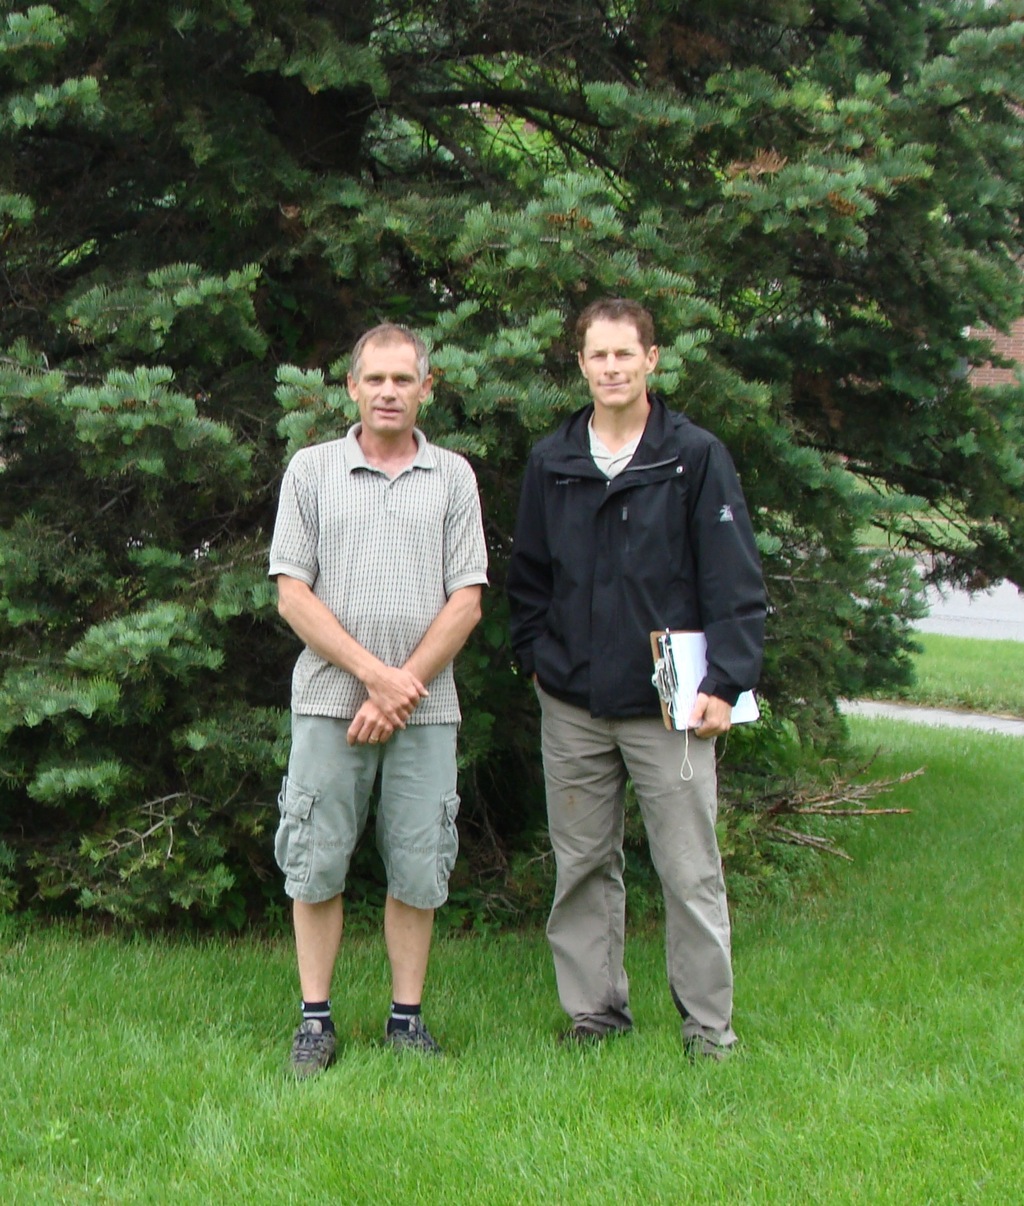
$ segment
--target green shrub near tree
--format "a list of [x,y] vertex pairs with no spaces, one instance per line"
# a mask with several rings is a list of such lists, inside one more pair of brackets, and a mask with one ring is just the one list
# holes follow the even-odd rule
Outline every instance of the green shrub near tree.
[[[1024,5],[865,0],[608,4],[256,0],[151,7],[120,0],[73,0],[62,7],[4,5],[0,25],[0,872],[6,903],[240,924],[277,890],[269,852],[295,642],[277,620],[264,566],[280,473],[294,448],[341,433],[353,416],[343,385],[346,350],[365,326],[385,317],[415,324],[433,342],[436,389],[423,421],[433,438],[472,457],[483,491],[493,570],[485,620],[462,658],[464,818],[475,869],[500,873],[541,827],[534,709],[508,657],[501,586],[521,468],[528,445],[582,399],[566,327],[585,302],[609,292],[643,298],[655,313],[664,350],[657,388],[731,446],[755,515],[772,605],[763,692],[771,715],[758,738],[737,742],[737,771],[769,777],[805,749],[823,750],[842,734],[835,699],[907,680],[918,584],[908,553],[926,554],[935,577],[974,584],[1024,574],[1022,389],[974,390],[966,370],[988,356],[968,327],[1004,327],[1022,311]],[[857,538],[869,523],[891,535],[892,553],[864,552]]]

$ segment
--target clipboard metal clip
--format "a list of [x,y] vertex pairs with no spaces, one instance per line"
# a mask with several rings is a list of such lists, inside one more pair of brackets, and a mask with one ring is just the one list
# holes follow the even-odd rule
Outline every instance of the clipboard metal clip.
[[674,719],[674,708],[677,696],[678,682],[673,659],[671,655],[671,634],[667,629],[664,634],[659,635],[657,639],[658,653],[651,681],[670,714]]

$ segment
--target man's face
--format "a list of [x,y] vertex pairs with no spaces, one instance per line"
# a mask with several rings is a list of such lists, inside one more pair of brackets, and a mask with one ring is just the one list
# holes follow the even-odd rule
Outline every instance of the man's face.
[[403,340],[398,342],[371,342],[363,348],[358,381],[349,374],[347,384],[349,395],[357,403],[364,431],[385,439],[404,437],[414,427],[419,407],[430,393],[433,379],[428,375],[424,381],[419,380],[415,347]]
[[653,345],[645,351],[635,325],[629,320],[596,319],[587,329],[583,349],[578,358],[581,369],[588,383],[595,406],[617,411],[647,403],[647,377],[654,369],[658,360],[658,349]]

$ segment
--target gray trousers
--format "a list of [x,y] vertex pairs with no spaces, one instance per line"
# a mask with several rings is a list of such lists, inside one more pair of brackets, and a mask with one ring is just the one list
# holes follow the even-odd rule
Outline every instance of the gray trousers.
[[672,997],[683,1019],[683,1038],[701,1035],[726,1046],[736,1040],[731,1024],[733,990],[729,921],[723,873],[716,837],[717,785],[714,743],[689,736],[688,754],[693,773],[687,782],[681,776],[685,735],[667,730],[659,718],[600,720],[537,689],[542,709],[542,743],[550,836],[556,860],[556,890],[547,928],[562,1006],[575,1022],[602,1031],[629,1030],[628,980],[623,964],[626,896],[623,878],[624,799],[627,776],[632,779],[665,903],[667,972]]

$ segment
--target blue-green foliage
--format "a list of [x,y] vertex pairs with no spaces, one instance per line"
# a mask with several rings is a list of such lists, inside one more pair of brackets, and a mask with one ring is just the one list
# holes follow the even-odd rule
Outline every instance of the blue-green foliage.
[[[641,297],[656,315],[662,352],[657,388],[730,445],[752,506],[772,604],[763,688],[771,720],[729,745],[737,783],[784,776],[841,734],[835,699],[905,678],[919,582],[905,554],[924,554],[935,576],[970,582],[1024,575],[1022,390],[975,391],[965,370],[988,355],[978,324],[1004,327],[1022,311],[1024,6],[870,0],[600,5],[366,0],[346,5],[230,0],[186,7],[86,1],[7,8],[0,22],[0,908],[29,904],[237,926],[278,896],[269,843],[287,742],[288,679],[297,643],[279,622],[264,567],[281,471],[295,448],[343,434],[356,412],[344,386],[348,352],[361,330],[384,317],[416,325],[431,344],[435,390],[421,417],[432,438],[471,457],[482,488],[493,575],[484,620],[459,662],[464,850],[458,899],[528,870],[542,825],[534,702],[509,657],[502,589],[521,470],[531,443],[584,400],[570,327],[583,304],[606,293]],[[725,813],[727,850],[756,851],[757,808]],[[870,529],[886,533],[891,551],[862,547]]]

